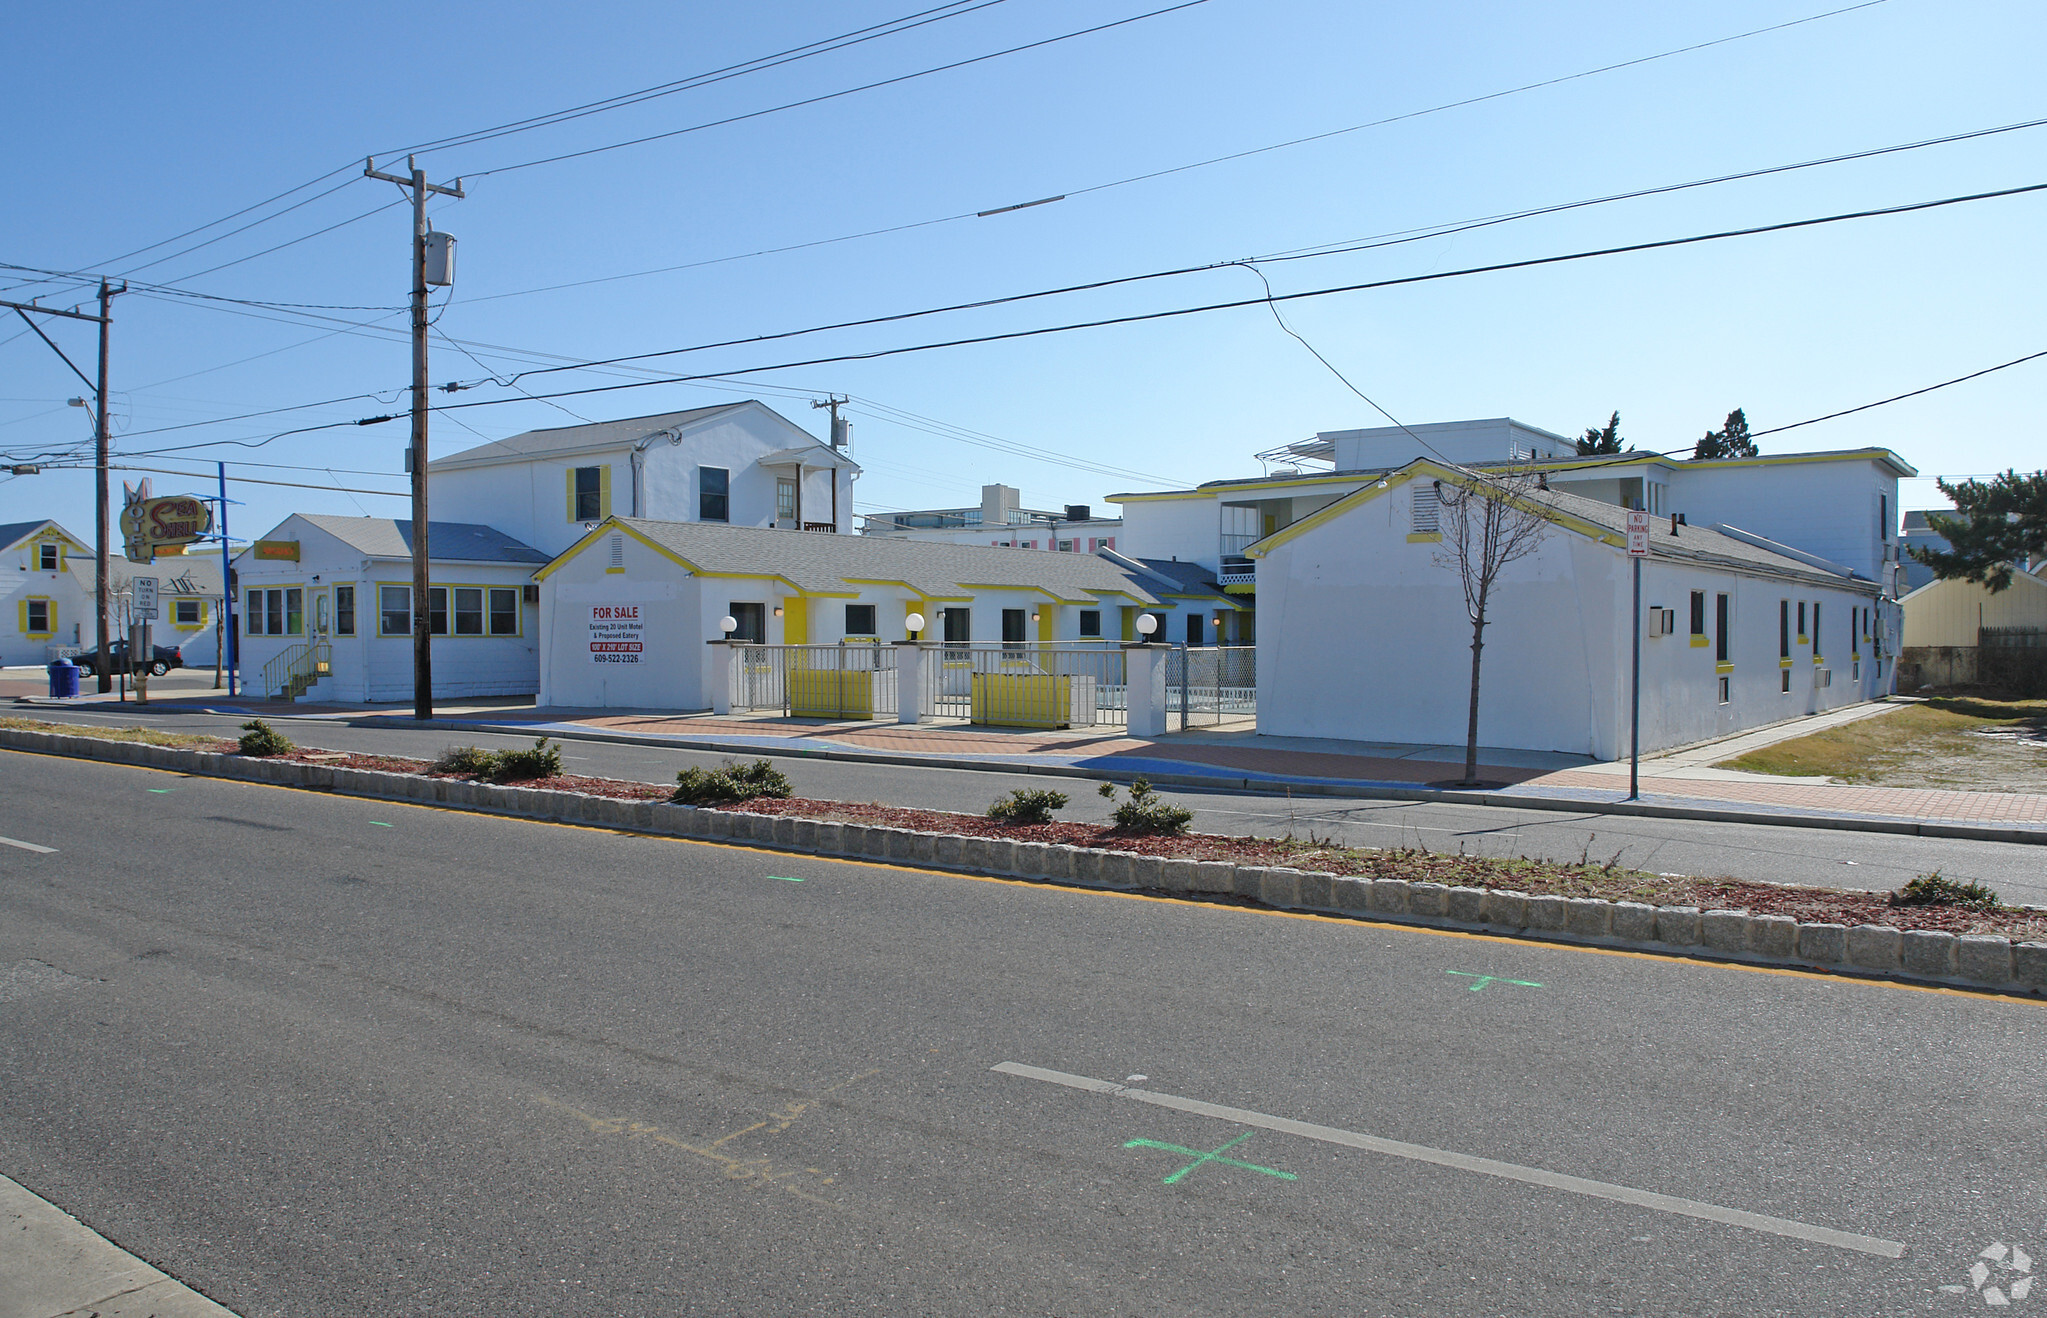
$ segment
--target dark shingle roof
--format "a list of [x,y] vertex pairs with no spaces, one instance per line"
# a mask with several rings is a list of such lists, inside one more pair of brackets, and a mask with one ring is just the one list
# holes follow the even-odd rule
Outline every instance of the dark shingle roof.
[[8,524],[0,524],[0,548],[9,548],[43,527],[50,524],[48,518],[39,520]]
[[[487,525],[449,522],[429,522],[429,550],[434,561],[496,562],[539,565],[548,561],[547,555]],[[381,558],[405,558],[411,555],[412,522],[407,520],[299,514],[300,519],[370,556]]]
[[741,402],[676,412],[565,427],[534,430],[428,461],[429,471],[525,460],[541,456],[623,448],[665,431],[685,427],[724,412],[738,410],[755,404]]
[[1063,601],[1091,604],[1100,593],[1120,592],[1142,603],[1158,602],[1146,585],[1104,558],[1089,554],[1026,550],[699,523],[613,518],[611,522],[625,526],[705,572],[780,577],[807,591],[842,591],[859,582],[901,582],[926,597],[959,597],[968,586],[1046,590]]

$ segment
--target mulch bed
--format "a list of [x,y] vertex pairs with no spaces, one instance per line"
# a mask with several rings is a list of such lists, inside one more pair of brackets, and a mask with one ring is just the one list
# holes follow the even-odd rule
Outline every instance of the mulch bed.
[[[1110,825],[1069,822],[1019,826],[974,815],[839,801],[764,798],[717,807],[765,814],[1126,851],[1148,855],[1259,866],[1284,866],[1344,875],[1518,890],[1534,895],[1582,896],[1789,916],[1806,922],[1883,925],[1911,930],[2001,934],[2020,940],[2047,940],[2047,911],[2016,907],[1891,906],[1885,893],[1655,874],[1594,864],[1473,856],[1413,849],[1380,850],[1329,846],[1291,839],[1194,834],[1164,836],[1128,833]],[[506,784],[631,800],[668,800],[672,787],[574,774]],[[429,760],[296,748],[282,758],[354,769],[457,778],[464,775],[433,773]],[[221,739],[211,749],[234,754],[237,743]]]
[[1518,890],[1535,895],[1585,896],[1785,916],[1808,922],[1870,924],[1961,933],[1998,933],[2021,939],[2047,939],[2047,912],[2008,907],[1977,909],[1955,906],[1890,906],[1887,893],[1658,875],[1598,865],[1484,857],[1406,849],[1382,850],[1322,846],[1285,839],[1192,834],[1161,836],[1126,833],[1110,825],[1069,822],[1019,826],[975,816],[907,808],[799,799],[760,799],[719,808],[833,821],[1128,851],[1141,854],[1259,866],[1283,866],[1346,875]]

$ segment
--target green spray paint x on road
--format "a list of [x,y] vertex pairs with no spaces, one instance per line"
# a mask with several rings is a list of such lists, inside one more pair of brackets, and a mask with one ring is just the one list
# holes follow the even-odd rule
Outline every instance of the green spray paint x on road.
[[1134,1139],[1125,1143],[1124,1148],[1147,1148],[1163,1150],[1194,1158],[1195,1161],[1164,1177],[1163,1184],[1175,1184],[1205,1162],[1214,1162],[1257,1172],[1270,1176],[1291,1181],[1298,1178],[1293,1174],[1220,1156],[1224,1152],[1249,1139],[1254,1132],[1246,1132],[1212,1152],[1202,1152],[1176,1145],[1147,1139]]
[[1473,978],[1475,982],[1470,986],[1470,991],[1475,992],[1481,991],[1490,984],[1498,982],[1527,987],[1544,987],[1541,983],[1514,980],[1506,978],[1452,970],[1445,973]]

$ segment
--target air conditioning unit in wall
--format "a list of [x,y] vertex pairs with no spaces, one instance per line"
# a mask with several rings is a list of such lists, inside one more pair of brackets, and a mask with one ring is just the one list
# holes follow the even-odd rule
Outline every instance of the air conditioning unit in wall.
[[1816,689],[1830,688],[1832,677],[1832,669],[1828,667],[1814,668],[1814,685]]
[[1647,635],[1652,638],[1670,635],[1674,630],[1675,610],[1652,605],[1647,611],[1646,620]]

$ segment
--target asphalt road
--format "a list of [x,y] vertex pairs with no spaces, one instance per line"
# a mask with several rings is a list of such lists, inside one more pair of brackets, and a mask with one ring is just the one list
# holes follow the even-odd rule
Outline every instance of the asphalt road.
[[[2035,845],[1584,813],[1319,797],[1296,798],[1174,788],[1169,792],[1196,811],[1195,829],[1215,833],[1310,836],[1376,847],[1415,846],[1496,856],[1607,860],[1654,872],[1888,891],[1936,869],[1950,878],[1984,883],[2011,903],[2047,903],[2047,848]],[[1092,780],[790,758],[775,759],[802,795],[975,813],[1019,785],[1056,787],[1070,795],[1063,817],[1104,821],[1109,809]],[[327,721],[285,720],[278,725],[299,742],[336,750],[371,751],[428,758],[454,743],[499,747],[530,745],[530,739],[389,727],[362,728]],[[687,765],[716,766],[732,756],[593,741],[567,742],[564,756],[576,772],[665,783]],[[115,725],[149,724],[232,737],[241,719],[234,717],[87,708],[26,710],[35,717]]]
[[[0,752],[0,836],[49,851],[0,844],[0,1170],[240,1314],[803,1314],[1884,1315],[1981,1309],[1967,1269],[1995,1242],[2047,1256],[2038,1101],[2042,1004],[820,860],[313,794],[49,757]],[[1130,1085],[1138,1098],[1087,1091],[1076,1077]]]

